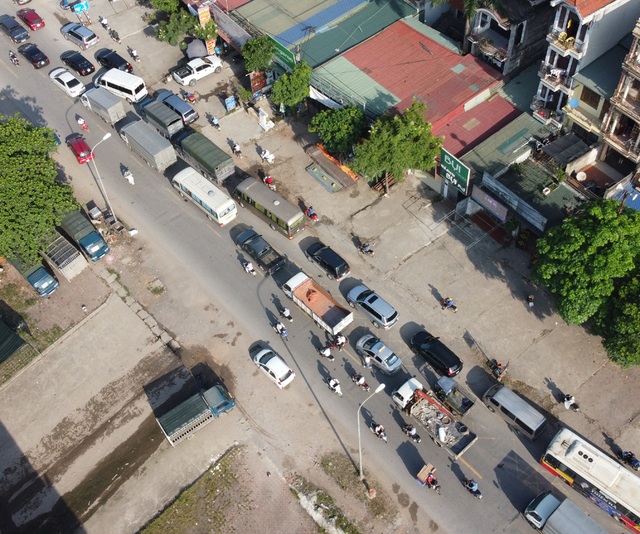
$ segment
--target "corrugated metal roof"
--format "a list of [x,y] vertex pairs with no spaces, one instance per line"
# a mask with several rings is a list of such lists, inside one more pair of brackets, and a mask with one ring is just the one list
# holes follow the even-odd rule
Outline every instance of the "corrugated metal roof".
[[460,113],[464,104],[495,83],[501,78],[499,73],[481,61],[470,55],[461,56],[434,41],[422,32],[402,21],[398,21],[367,41],[362,43],[345,53],[344,57],[392,94],[402,100],[396,107],[400,112],[410,106],[413,99],[417,98],[427,105],[426,119],[432,123],[439,119],[445,118],[458,109]]
[[339,57],[317,69],[312,74],[312,85],[331,98],[342,104],[352,104],[364,109],[369,116],[378,116],[401,101],[399,98],[388,91],[343,57]]
[[444,138],[443,147],[454,156],[459,156],[469,151],[512,121],[522,113],[516,107],[500,96],[496,95],[488,101],[484,102],[468,111],[457,116],[438,129],[433,131],[434,135]]
[[510,165],[531,148],[530,142],[532,138],[547,138],[552,133],[542,123],[533,118],[530,113],[523,113],[503,128],[463,156],[460,160],[481,175],[485,170],[492,175]]
[[2,320],[0,318],[0,362],[2,362],[8,358],[25,344],[25,341]]
[[178,431],[199,418],[208,413],[210,409],[201,394],[196,394],[178,405],[162,416],[158,418],[158,421],[168,436],[171,436]]
[[381,5],[375,2],[367,2],[361,9],[354,11],[345,19],[334,25],[330,25],[323,29],[322,33],[317,33],[306,41],[300,44],[301,59],[303,59],[313,68],[323,64],[333,58],[373,36],[398,20],[415,15],[415,9],[402,0],[391,0]]
[[[272,36],[276,36],[299,25],[337,3],[337,0],[298,0],[294,2],[290,0],[254,0],[236,9],[235,13],[244,18],[260,30]],[[288,46],[294,43],[282,43]]]

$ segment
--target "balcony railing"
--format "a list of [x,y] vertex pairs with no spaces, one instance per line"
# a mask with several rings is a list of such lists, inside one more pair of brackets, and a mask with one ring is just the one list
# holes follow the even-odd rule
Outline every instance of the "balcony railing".
[[559,68],[542,62],[541,66],[538,72],[539,77],[545,81],[549,85],[556,89],[562,86],[568,90],[571,90],[573,86],[573,78],[566,73],[566,69]]
[[472,33],[468,38],[469,41],[477,45],[480,51],[487,56],[496,58],[499,61],[505,61],[508,56],[508,52],[505,48],[495,45],[491,39],[485,37],[481,34],[476,33]]
[[559,48],[568,51],[573,51],[578,54],[582,53],[584,47],[584,43],[576,41],[574,37],[569,37],[566,32],[552,26],[551,26],[547,35],[547,40],[549,41]]
[[627,56],[627,57],[623,63],[623,66],[638,77],[640,78],[640,53],[636,52],[636,57],[631,57]]
[[605,132],[604,139],[610,144],[615,147],[618,152],[637,163],[640,162],[640,146],[636,147],[637,139],[632,139],[625,136],[619,136],[610,132]]
[[637,100],[629,98],[622,98],[619,94],[611,98],[611,103],[619,109],[623,113],[628,116],[632,117],[636,122],[640,122],[640,102]]

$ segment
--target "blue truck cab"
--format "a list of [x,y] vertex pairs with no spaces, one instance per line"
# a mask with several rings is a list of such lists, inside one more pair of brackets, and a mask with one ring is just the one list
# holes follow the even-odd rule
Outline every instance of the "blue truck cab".
[[225,387],[221,385],[216,385],[203,393],[203,396],[206,402],[214,416],[217,417],[232,410],[235,406],[235,402]]
[[46,297],[50,295],[58,288],[59,284],[55,277],[47,270],[41,262],[31,266],[20,259],[16,258],[7,259],[29,283],[40,297]]

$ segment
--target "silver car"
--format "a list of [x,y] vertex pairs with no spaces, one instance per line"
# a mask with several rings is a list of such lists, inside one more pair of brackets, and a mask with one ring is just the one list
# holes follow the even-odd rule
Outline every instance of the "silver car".
[[358,354],[363,357],[369,356],[373,364],[386,374],[391,375],[399,371],[402,366],[402,362],[400,358],[379,339],[370,333],[362,337],[357,341],[355,349]]
[[347,300],[350,306],[359,308],[369,317],[376,328],[390,329],[398,320],[398,312],[389,304],[376,293],[364,285],[358,285],[351,290],[347,295]]
[[265,348],[256,353],[253,358],[254,362],[280,389],[284,388],[292,382],[295,377],[295,373],[284,361],[276,352],[269,348]]

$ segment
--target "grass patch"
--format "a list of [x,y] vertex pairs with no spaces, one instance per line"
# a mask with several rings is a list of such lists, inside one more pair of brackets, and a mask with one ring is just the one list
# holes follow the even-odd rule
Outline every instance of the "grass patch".
[[12,284],[5,285],[0,288],[0,299],[6,302],[11,306],[13,310],[21,315],[25,318],[26,316],[26,310],[38,302],[39,298],[30,294],[19,284],[12,283]]
[[344,455],[327,454],[321,460],[321,466],[324,472],[335,481],[342,490],[354,496],[365,504],[370,513],[374,515],[377,519],[382,519],[389,522],[393,521],[397,514],[397,510],[388,496],[376,480],[368,476],[365,469],[364,474],[369,488],[375,489],[376,497],[371,499],[367,496],[366,490],[356,470],[350,460]]
[[207,532],[225,532],[225,514],[230,507],[241,507],[248,496],[244,494],[238,482],[238,478],[235,472],[235,458],[244,448],[235,446],[216,464],[211,466],[199,479],[179,494],[177,498],[139,532],[146,534],[181,534],[185,532],[193,532],[195,527],[206,520],[207,524],[194,530],[200,531],[205,527]]
[[[335,527],[339,529],[346,534],[362,534],[356,524],[351,521],[346,517],[330,495],[315,486],[306,479],[300,475],[296,475],[291,482],[290,488],[297,495],[302,494],[313,503],[314,508],[316,512],[321,512],[325,520],[334,523]],[[317,531],[322,533],[327,531],[323,527],[319,526]]]

